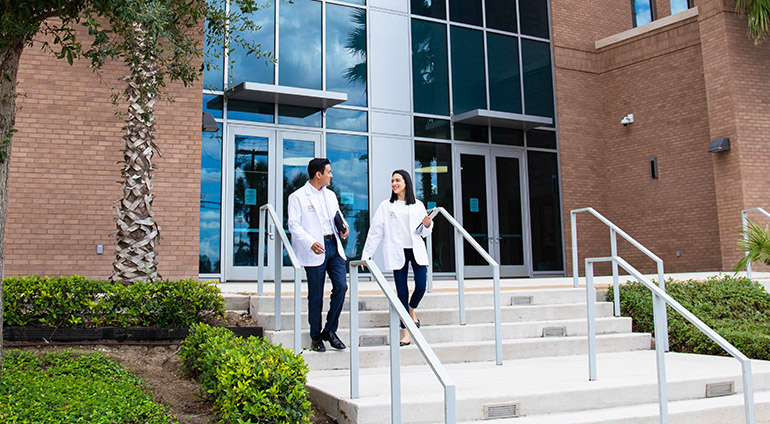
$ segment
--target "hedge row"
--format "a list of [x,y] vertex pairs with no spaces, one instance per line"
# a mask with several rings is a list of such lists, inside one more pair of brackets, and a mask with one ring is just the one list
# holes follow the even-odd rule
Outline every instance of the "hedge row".
[[143,326],[170,327],[185,327],[210,317],[223,317],[225,303],[217,286],[212,282],[201,282],[193,280],[167,281],[152,283],[136,283],[128,286],[97,280],[88,280],[81,276],[57,277],[26,276],[6,278],[3,282],[4,324],[10,326],[85,327],[108,326],[122,327]]
[[[770,296],[761,285],[748,279],[729,276],[711,278],[704,282],[691,281],[677,282],[670,280],[666,283],[666,292],[710,327],[750,358],[770,360]],[[675,311],[669,307],[668,314],[670,350],[691,353],[715,355],[728,355],[725,351],[704,334]],[[630,282],[620,286],[621,314],[633,318],[633,331],[654,333],[651,292],[639,282]],[[614,288],[610,287],[606,300],[612,301]]]
[[222,423],[267,423],[284,424],[309,423],[311,412],[306,383],[308,369],[301,356],[279,346],[275,346],[261,338],[251,337],[244,339],[221,327],[214,327],[204,324],[195,324],[190,329],[190,335],[183,341],[179,355],[186,370],[201,382],[206,393],[212,401]]

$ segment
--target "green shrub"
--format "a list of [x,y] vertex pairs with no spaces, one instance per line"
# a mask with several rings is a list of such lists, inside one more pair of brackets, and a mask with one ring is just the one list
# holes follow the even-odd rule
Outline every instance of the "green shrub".
[[101,326],[116,326],[120,327],[135,326],[186,327],[209,317],[221,317],[224,313],[224,301],[217,286],[211,282],[201,282],[193,280],[165,281],[154,283],[138,283],[128,286],[96,280],[87,280],[83,277],[52,277],[29,276],[5,278],[3,284],[4,324],[10,326],[90,327]]
[[[747,356],[756,359],[770,360],[770,296],[761,285],[748,279],[728,276],[710,278],[704,282],[691,281],[681,282],[667,281],[666,292],[701,320]],[[670,349],[674,351],[693,353],[719,355],[729,355],[725,351],[672,308],[668,307],[669,339]],[[638,282],[630,282],[620,287],[621,314],[633,318],[633,331],[654,333],[651,291]],[[610,287],[606,299],[612,302],[614,289]]]
[[125,423],[141,423],[156,424],[177,422],[166,411],[163,406],[153,401],[152,394],[144,391],[142,381],[108,357],[100,353],[78,355],[69,351],[48,353],[42,358],[33,353],[15,350],[4,353],[2,379],[0,383],[0,423],[67,423],[82,422],[102,424]]
[[307,366],[301,356],[279,346],[273,345],[261,338],[251,337],[244,339],[221,327],[211,327],[205,324],[196,324],[191,327],[189,337],[183,341],[179,355],[187,371],[198,378],[207,394],[211,399],[222,423],[270,423],[281,424],[308,423],[311,412],[306,385]]

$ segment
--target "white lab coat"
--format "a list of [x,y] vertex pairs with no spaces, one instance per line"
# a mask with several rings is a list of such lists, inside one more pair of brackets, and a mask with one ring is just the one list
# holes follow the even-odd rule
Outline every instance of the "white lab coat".
[[[401,226],[395,213],[392,209],[393,204],[387,199],[380,204],[372,220],[362,254],[362,258],[370,259],[382,240],[384,259],[384,266],[386,270],[395,270],[400,269],[405,265],[404,247],[400,239]],[[428,215],[422,201],[416,200],[416,203],[407,206],[409,214],[408,228],[411,232],[413,253],[417,264],[426,266],[429,264],[426,246],[422,238],[427,237],[432,231],[433,225],[427,228],[421,227],[420,233],[416,230],[421,223],[423,218]]]
[[[326,245],[323,238],[324,234],[321,225],[321,216],[318,212],[323,206],[313,191],[317,191],[308,181],[305,185],[290,195],[288,201],[288,226],[292,236],[292,245],[299,261],[302,266],[317,266],[322,265],[326,254],[315,254],[311,248],[314,243],[319,242],[322,246]],[[328,215],[332,222],[330,223],[333,232],[336,236],[338,253],[342,259],[346,259],[340,236],[333,222],[334,217],[339,210],[339,205],[335,193],[324,187],[322,190],[325,197]]]

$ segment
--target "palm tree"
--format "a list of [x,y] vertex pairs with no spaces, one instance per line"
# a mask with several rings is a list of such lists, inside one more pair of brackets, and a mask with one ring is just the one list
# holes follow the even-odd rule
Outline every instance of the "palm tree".
[[738,243],[739,249],[747,254],[738,262],[734,270],[736,272],[745,270],[748,263],[752,263],[761,262],[770,265],[770,231],[767,227],[763,228],[749,220],[741,232],[743,236]]
[[748,16],[748,28],[750,36],[754,39],[756,45],[761,43],[770,32],[770,0],[736,0],[736,10],[740,13]]

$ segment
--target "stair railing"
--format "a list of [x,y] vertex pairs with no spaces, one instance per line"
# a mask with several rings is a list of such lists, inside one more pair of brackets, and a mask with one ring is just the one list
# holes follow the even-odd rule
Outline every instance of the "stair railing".
[[[651,291],[653,295],[654,330],[657,338],[663,329],[661,317],[665,311],[666,303],[741,363],[742,369],[745,415],[746,424],[755,424],[755,415],[751,363],[750,359],[670,296],[666,292],[643,275],[624,260],[616,255],[611,257],[585,258],[588,332],[589,344],[589,381],[597,381],[596,362],[595,297],[593,265],[599,262],[612,262],[615,266],[619,265]],[[664,346],[656,342],[656,354],[660,424],[668,424],[668,413]]]
[[[762,208],[753,208],[751,209],[746,209],[741,211],[742,219],[742,227],[744,230],[747,228],[748,222],[747,214],[754,211],[759,212],[769,218],[770,218],[770,214]],[[749,260],[747,263],[747,278],[752,279],[751,261]],[[744,233],[744,240],[748,240],[748,234]],[[746,251],[745,256],[747,256],[750,254]]]
[[[660,258],[630,236],[594,209],[590,207],[577,209],[571,211],[572,264],[573,266],[573,287],[577,288],[579,284],[578,250],[577,235],[577,214],[583,212],[588,212],[610,228],[610,240],[611,256],[614,257],[618,256],[617,247],[617,236],[619,235],[651,259],[656,262],[657,266],[658,285],[665,293],[665,282],[663,262]],[[656,298],[658,308],[662,311],[659,317],[662,322],[658,323],[664,331],[655,334],[659,335],[659,342],[662,344],[665,351],[669,351],[668,334],[667,313],[662,300]],[[614,261],[612,265],[614,303],[614,316],[621,316],[620,307],[618,265]]]
[[[494,314],[495,328],[496,356],[496,365],[502,365],[501,311],[500,288],[500,266],[457,221],[442,207],[437,207],[438,212],[445,217],[454,229],[456,250],[455,255],[455,266],[458,285],[459,317],[460,325],[466,325],[464,274],[464,246],[462,242],[463,238],[485,259],[492,269],[493,275]],[[427,291],[432,293],[433,285],[433,265],[432,234],[426,238],[429,263],[427,274]]]
[[[283,262],[283,250],[286,250],[294,270],[294,353],[299,353],[301,349],[301,267],[292,246],[289,242],[280,219],[271,204],[266,204],[260,207],[258,246],[258,274],[257,293],[260,298],[263,294],[265,244],[265,235],[267,231],[269,239],[274,240],[274,255],[273,264],[274,268],[275,304],[274,326],[276,331],[281,331],[281,286]],[[266,215],[270,217],[270,228],[266,228]],[[277,232],[278,237],[274,237]]]
[[375,263],[370,259],[350,261],[350,345],[350,384],[351,398],[356,400],[359,396],[359,328],[358,305],[358,266],[363,265],[367,267],[385,295],[389,303],[389,331],[391,394],[391,423],[396,424],[401,424],[401,393],[400,368],[399,321],[403,322],[412,339],[416,344],[422,355],[444,388],[444,413],[445,423],[452,424],[456,423],[456,388],[453,381],[420,331]]

